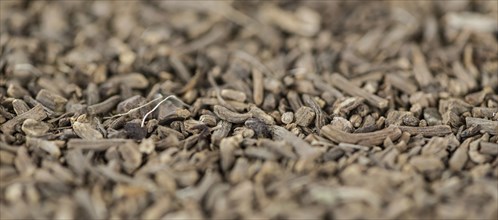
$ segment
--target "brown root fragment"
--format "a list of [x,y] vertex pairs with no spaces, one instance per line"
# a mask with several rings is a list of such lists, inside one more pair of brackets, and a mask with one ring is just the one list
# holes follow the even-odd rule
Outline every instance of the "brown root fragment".
[[[152,110],[146,113],[142,119],[141,123],[141,127],[143,127],[145,123],[147,116],[154,112],[162,103],[167,101],[171,99],[172,99],[178,103],[184,106],[190,107],[186,104],[185,103],[175,96],[173,95],[171,95],[166,97],[157,104],[156,105]],[[134,111],[138,110],[140,108],[144,107],[144,106],[149,104],[151,102],[147,103],[143,106],[138,107],[134,109],[130,110],[131,112],[132,110]],[[129,111],[127,114],[130,113]]]
[[217,116],[223,120],[233,123],[241,123],[245,121],[249,118],[252,117],[252,113],[243,113],[243,114],[230,111],[230,110],[220,105],[215,105],[214,108],[214,112]]
[[394,126],[390,126],[384,129],[378,131],[366,133],[353,133],[355,134],[345,132],[338,129],[329,125],[327,125],[323,127],[322,126],[321,135],[337,143],[343,143],[356,144],[366,146],[371,146],[378,145],[382,144],[388,136],[392,141],[396,140],[401,136],[402,132],[398,127]]
[[295,151],[300,157],[300,158],[307,159],[313,159],[319,156],[320,152],[321,151],[316,148],[315,148],[305,141],[299,138],[284,128],[279,126],[273,125],[271,128],[273,139],[278,140],[282,140],[287,142],[293,146]]
[[424,136],[425,137],[439,136],[443,136],[452,133],[451,127],[446,125],[435,125],[437,126],[417,127],[403,126],[399,126],[399,130],[400,128],[403,132],[407,132],[412,135],[416,135],[420,134]]
[[131,141],[132,140],[126,139],[103,139],[95,140],[75,139],[70,139],[67,144],[68,148],[71,149],[91,150],[98,151],[102,151],[106,150],[111,147],[115,146],[119,146]]
[[497,135],[498,133],[498,121],[494,121],[478,118],[468,117],[465,119],[467,127],[469,127],[475,125],[479,125],[480,128],[482,132],[486,132],[492,135]]
[[35,99],[46,107],[56,112],[60,112],[64,111],[65,106],[68,100],[65,98],[59,95],[44,89],[43,89],[38,92],[38,93]]
[[422,88],[427,86],[431,84],[434,80],[432,75],[427,65],[425,57],[421,50],[419,46],[415,45],[412,45],[411,49],[413,64],[414,68],[413,73],[418,83]]
[[109,98],[104,101],[97,104],[92,105],[87,107],[87,111],[89,115],[95,115],[109,112],[118,104],[121,99],[122,98],[118,95],[116,95]]
[[498,143],[484,142],[480,142],[480,147],[479,152],[483,154],[490,155],[498,156]]
[[14,131],[14,127],[19,124],[20,124],[25,120],[29,118],[35,120],[39,121],[44,119],[48,116],[47,115],[42,105],[37,105],[28,111],[11,119],[3,124],[0,129],[3,132],[7,134],[12,134]]
[[259,70],[255,69],[252,70],[253,90],[253,95],[254,103],[259,106],[263,103],[264,91],[264,81],[263,75]]
[[362,89],[356,86],[347,79],[339,74],[336,73],[331,75],[332,84],[336,87],[348,94],[354,96],[358,96],[363,98],[369,103],[376,107],[381,109],[386,108],[388,104],[388,100],[385,99],[373,94],[369,93]]
[[468,138],[461,144],[460,145],[455,152],[454,152],[449,161],[449,165],[450,169],[454,171],[461,171],[467,161],[469,156],[468,155],[469,144],[472,142],[473,138]]

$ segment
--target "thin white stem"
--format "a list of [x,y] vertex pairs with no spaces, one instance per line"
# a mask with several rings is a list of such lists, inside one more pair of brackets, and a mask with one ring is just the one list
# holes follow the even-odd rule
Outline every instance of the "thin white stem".
[[144,107],[149,105],[162,98],[164,97],[161,96],[145,104],[132,109],[125,113],[118,114],[110,117],[104,117],[104,119],[110,119],[118,117],[127,115],[132,113]]
[[185,103],[177,97],[173,95],[169,95],[169,96],[165,98],[157,104],[156,105],[153,109],[145,114],[141,122],[141,127],[144,127],[145,121],[148,116],[149,115],[155,111],[162,103],[172,98],[172,99],[176,100],[176,101],[184,106],[189,107],[189,105]]

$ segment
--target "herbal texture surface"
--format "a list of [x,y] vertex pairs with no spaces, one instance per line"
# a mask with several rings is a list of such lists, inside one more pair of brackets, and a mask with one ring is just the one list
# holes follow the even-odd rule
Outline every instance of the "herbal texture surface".
[[3,0],[0,6],[0,219],[360,219],[498,219],[498,2],[470,0],[449,1],[17,1]]

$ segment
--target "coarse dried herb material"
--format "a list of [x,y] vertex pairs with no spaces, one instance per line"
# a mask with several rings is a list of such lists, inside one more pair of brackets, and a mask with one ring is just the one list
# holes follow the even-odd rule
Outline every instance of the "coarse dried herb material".
[[498,37],[498,9],[496,1],[453,1],[0,1],[0,219],[498,219]]

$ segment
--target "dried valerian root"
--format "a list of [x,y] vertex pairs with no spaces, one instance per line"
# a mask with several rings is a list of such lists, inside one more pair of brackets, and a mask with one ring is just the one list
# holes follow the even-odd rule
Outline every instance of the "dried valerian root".
[[443,136],[451,133],[451,127],[443,125],[440,125],[436,126],[419,127],[399,126],[399,127],[403,132],[407,132],[413,135],[421,134],[422,135],[427,137],[438,136]]
[[301,106],[297,111],[295,114],[296,120],[296,124],[301,126],[306,127],[310,125],[313,121],[315,117],[315,112],[309,107],[305,106]]
[[36,95],[36,100],[46,107],[52,110],[57,112],[61,112],[64,110],[66,102],[68,101],[67,99],[57,94],[55,94],[47,90],[43,89]]
[[[166,97],[157,104],[156,105],[153,109],[145,114],[143,118],[141,123],[141,127],[143,127],[146,119],[148,115],[149,115],[157,109],[162,103],[170,100],[170,99],[174,100],[174,103],[177,103],[187,107],[189,106],[175,96],[171,96],[173,95]],[[129,111],[135,111],[135,109],[133,109]],[[141,106],[138,108],[142,107],[144,106]],[[137,107],[136,109],[138,109]]]
[[39,148],[45,151],[50,155],[56,158],[59,158],[61,155],[60,147],[52,141],[48,141],[36,138],[28,138],[26,141],[27,145],[32,147]]
[[74,131],[80,138],[85,139],[91,140],[102,139],[103,137],[102,133],[100,132],[86,120],[86,115],[82,115],[77,118],[75,122],[72,123],[72,127]]
[[465,120],[468,127],[472,126],[476,126],[478,125],[480,129],[480,131],[488,133],[492,135],[497,135],[498,133],[498,121],[494,121],[490,120],[475,118],[471,117],[467,117]]
[[333,127],[330,125],[322,127],[322,131],[321,134],[325,137],[337,143],[347,143],[363,145],[368,146],[378,145],[384,142],[385,139],[389,137],[392,140],[397,140],[401,136],[402,132],[398,127],[394,126],[390,126],[382,130],[366,133],[356,133],[354,134],[348,133]]
[[270,130],[269,125],[267,124],[263,121],[257,118],[249,118],[251,119],[246,120],[244,124],[244,125],[253,130],[254,130],[256,137],[261,138],[271,138],[272,134]]
[[27,119],[32,119],[37,121],[45,119],[47,116],[46,112],[43,110],[43,106],[39,105],[37,105],[28,111],[23,113],[22,114],[15,117],[4,123],[3,124],[0,128],[2,132],[7,133],[9,134],[14,132],[14,127],[22,122]]
[[73,1],[69,3],[54,1],[0,1],[0,70],[0,219],[272,219],[289,218],[314,219],[496,219],[498,198],[498,94],[498,42],[496,37],[498,10],[494,1],[465,1],[391,1],[387,2],[289,1],[282,2],[250,1]]
[[367,92],[357,87],[350,82],[345,78],[339,74],[332,74],[331,78],[333,85],[350,95],[361,97],[365,99],[368,102],[376,107],[383,109],[383,108],[387,107],[388,103],[388,101],[387,100]]
[[252,117],[252,113],[246,113],[240,114],[242,113],[233,112],[230,110],[220,105],[215,105],[214,108],[214,112],[217,116],[223,120],[233,123],[241,123],[245,122],[248,118]]
[[46,123],[34,120],[34,119],[29,118],[25,120],[22,125],[22,130],[26,135],[30,136],[34,136],[34,137],[46,135],[50,128],[50,126]]

